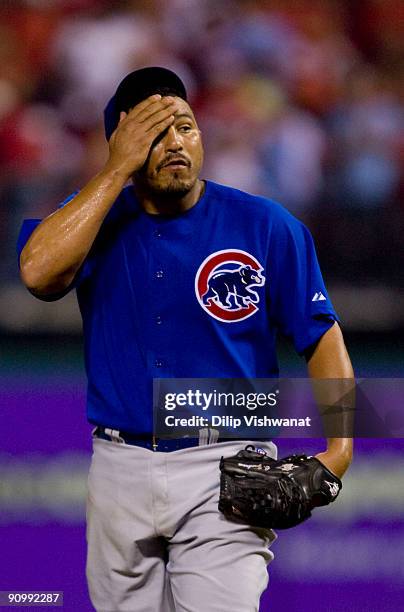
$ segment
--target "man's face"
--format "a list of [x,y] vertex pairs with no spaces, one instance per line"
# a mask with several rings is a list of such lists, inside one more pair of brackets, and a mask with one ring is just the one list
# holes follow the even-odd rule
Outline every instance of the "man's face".
[[147,159],[143,167],[133,177],[135,182],[139,182],[153,193],[161,195],[166,194],[178,195],[185,194],[194,186],[198,178],[203,162],[203,149],[201,135],[192,111],[186,101],[176,97],[177,106],[174,123],[153,142]]

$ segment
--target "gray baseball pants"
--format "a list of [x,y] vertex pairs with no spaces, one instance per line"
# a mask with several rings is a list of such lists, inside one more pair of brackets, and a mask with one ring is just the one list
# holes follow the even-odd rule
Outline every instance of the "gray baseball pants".
[[[87,539],[88,543],[87,576],[91,601],[98,612],[258,612],[260,596],[268,584],[267,565],[274,557],[268,548],[276,536],[270,529],[256,529],[229,521],[218,511],[219,483],[219,460],[222,455],[230,456],[246,446],[246,441],[233,441],[189,448],[169,453],[155,452],[139,447],[94,438],[94,450],[89,476],[87,510]],[[258,442],[270,456],[276,458],[276,446],[270,442]]]

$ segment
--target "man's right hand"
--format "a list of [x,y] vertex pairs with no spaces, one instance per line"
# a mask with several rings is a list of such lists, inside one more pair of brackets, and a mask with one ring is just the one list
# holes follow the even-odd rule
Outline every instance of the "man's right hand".
[[127,113],[121,113],[120,121],[110,140],[110,155],[106,165],[67,205],[48,216],[35,230],[22,251],[20,259],[21,275],[24,283],[37,297],[60,294],[69,287],[88,253],[103,221],[130,176],[144,165],[154,140],[173,123],[177,105],[175,97],[153,95],[140,103]]
[[159,93],[149,97],[137,105],[127,113],[121,112],[120,121],[116,129],[111,136],[109,143],[110,153],[106,168],[117,172],[128,180],[132,174],[140,169],[144,164],[148,156],[153,141],[174,122],[174,114],[177,109],[175,97],[170,96],[162,97]]

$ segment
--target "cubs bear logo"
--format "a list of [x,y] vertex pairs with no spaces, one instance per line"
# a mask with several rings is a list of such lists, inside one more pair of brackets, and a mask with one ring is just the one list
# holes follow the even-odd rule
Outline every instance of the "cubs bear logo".
[[208,256],[202,263],[197,272],[195,280],[195,290],[198,301],[201,306],[210,316],[221,321],[230,323],[240,321],[249,317],[259,310],[260,294],[251,287],[262,287],[265,283],[265,278],[262,274],[263,268],[257,260],[250,254],[244,251],[235,249],[229,249],[216,252]]

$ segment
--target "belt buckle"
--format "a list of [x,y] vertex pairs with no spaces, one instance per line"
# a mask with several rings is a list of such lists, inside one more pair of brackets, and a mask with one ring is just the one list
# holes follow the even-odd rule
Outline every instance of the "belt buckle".
[[121,444],[125,443],[125,441],[120,435],[120,434],[119,430],[116,430],[108,428],[104,428],[104,432],[110,437],[112,441]]

